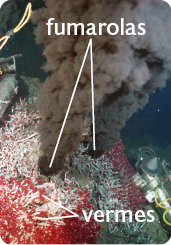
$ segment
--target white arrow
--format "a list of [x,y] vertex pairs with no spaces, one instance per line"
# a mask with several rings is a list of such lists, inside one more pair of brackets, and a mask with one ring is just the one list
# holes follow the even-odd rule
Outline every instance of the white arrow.
[[59,219],[68,218],[79,217],[79,215],[70,210],[66,208],[60,204],[49,198],[44,195],[42,195],[43,197],[57,205],[62,208],[71,213],[73,215],[63,216],[59,216],[61,217],[56,216],[56,217],[45,218],[41,218],[41,220],[48,220]]
[[91,83],[92,101],[92,115],[93,133],[93,150],[96,150],[95,141],[95,123],[94,106],[94,91],[93,74],[93,60],[92,43],[92,39],[90,39],[87,47],[79,73],[76,81],[72,95],[70,100],[66,114],[61,128],[57,142],[53,153],[49,167],[51,168],[57,151],[58,147],[63,131],[69,113],[72,103],[74,97],[79,81],[84,65],[88,54],[89,49],[90,50],[90,54],[91,72]]
[[[58,219],[73,218],[77,217],[78,219],[79,215],[73,212],[67,208],[66,208],[60,204],[54,201],[48,197],[44,195],[42,195],[42,196],[51,202],[52,202],[57,205],[61,208],[65,209],[67,211],[73,215],[61,216],[59,217],[55,216],[57,217],[45,218],[41,218],[41,220],[47,220]],[[9,244],[5,244],[0,238],[0,245],[7,245]]]

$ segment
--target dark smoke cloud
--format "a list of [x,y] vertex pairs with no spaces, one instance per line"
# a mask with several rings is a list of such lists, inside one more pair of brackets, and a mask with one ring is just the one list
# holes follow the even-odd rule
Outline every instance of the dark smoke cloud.
[[126,23],[134,23],[136,26],[142,22],[146,24],[146,33],[143,37],[138,35],[134,36],[121,35],[111,36],[104,31],[102,36],[93,36],[94,78],[95,89],[96,145],[98,150],[103,150],[110,149],[119,137],[119,132],[124,125],[127,119],[131,117],[134,112],[148,103],[149,93],[155,89],[163,87],[169,74],[171,63],[171,14],[169,6],[164,2],[160,0],[114,1],[106,0],[102,1],[98,0],[82,0],[76,1],[64,0],[45,0],[46,7],[40,9],[34,12],[32,19],[37,25],[35,31],[37,43],[43,43],[46,45],[43,54],[47,57],[47,62],[44,67],[44,71],[52,71],[52,75],[46,79],[42,87],[39,105],[40,112],[43,119],[39,127],[41,135],[42,147],[42,157],[39,164],[41,170],[45,173],[52,173],[61,168],[63,159],[75,149],[78,145],[82,128],[84,115],[91,112],[91,98],[90,67],[89,56],[87,59],[64,131],[59,146],[53,166],[50,170],[49,164],[61,127],[69,102],[90,36],[73,35],[55,36],[54,26],[52,26],[52,35],[48,37],[46,21],[50,18],[55,18],[56,23],[77,23],[94,23],[98,26],[99,22],[106,23],[118,23],[120,26],[120,19],[124,18]]

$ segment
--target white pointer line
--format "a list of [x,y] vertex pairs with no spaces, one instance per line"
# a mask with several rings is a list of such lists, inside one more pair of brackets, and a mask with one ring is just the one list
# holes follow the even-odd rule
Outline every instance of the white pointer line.
[[58,147],[63,131],[65,125],[70,109],[78,84],[80,78],[87,56],[90,47],[90,52],[91,70],[91,78],[92,96],[92,112],[93,130],[93,150],[95,150],[96,149],[95,144],[95,125],[94,108],[94,93],[93,76],[93,61],[92,44],[92,39],[90,39],[90,40],[87,47],[83,61],[77,78],[76,83],[74,87],[74,89],[71,97],[67,111],[62,125],[58,139],[53,153],[51,161],[49,167],[51,168],[57,151]]
[[46,220],[59,219],[68,218],[79,217],[79,215],[70,210],[66,208],[60,204],[49,198],[44,195],[42,195],[43,197],[52,202],[60,207],[73,214],[74,215],[62,216],[56,217],[58,216],[54,217],[46,218],[41,218],[41,220]]
[[93,59],[92,44],[92,39],[90,39],[90,54],[91,70],[91,82],[92,98],[92,115],[93,131],[93,148],[94,152],[96,150],[95,139],[95,120],[94,105],[94,91],[93,76]]

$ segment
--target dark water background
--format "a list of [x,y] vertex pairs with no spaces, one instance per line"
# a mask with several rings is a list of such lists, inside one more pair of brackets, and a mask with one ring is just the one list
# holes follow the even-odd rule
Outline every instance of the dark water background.
[[162,146],[166,145],[171,144],[171,80],[168,80],[166,87],[151,94],[150,96],[149,103],[142,109],[144,110],[140,110],[131,117],[128,121],[125,127],[122,131],[121,133],[122,137],[126,137],[130,138],[131,141],[137,140],[137,142],[144,143],[148,143],[142,141],[146,139],[151,138],[153,144]]

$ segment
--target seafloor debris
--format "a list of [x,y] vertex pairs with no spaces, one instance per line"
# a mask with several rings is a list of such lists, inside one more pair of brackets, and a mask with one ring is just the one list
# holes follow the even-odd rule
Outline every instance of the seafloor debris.
[[4,112],[14,96],[17,92],[18,86],[18,82],[15,75],[7,74],[6,74],[0,82],[0,118],[1,118]]
[[21,76],[13,74],[7,74],[3,76],[3,79],[1,76],[0,87],[0,118],[2,117],[5,111],[15,95],[16,94],[23,96],[29,97],[30,99],[34,97],[34,98],[38,98],[39,96],[40,91],[39,86],[40,88],[40,82],[38,78],[32,78],[24,76]]

